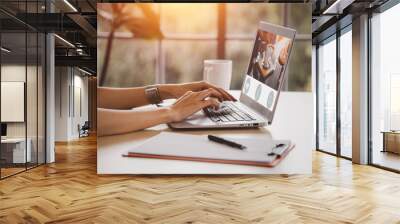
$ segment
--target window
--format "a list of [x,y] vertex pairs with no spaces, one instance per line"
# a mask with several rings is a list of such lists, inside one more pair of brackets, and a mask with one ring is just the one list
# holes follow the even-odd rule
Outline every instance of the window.
[[[155,83],[162,83],[185,82],[202,80],[203,74],[203,60],[213,58],[225,58],[233,61],[233,69],[231,89],[240,89],[242,84],[243,76],[247,68],[252,47],[259,21],[264,21],[294,27],[298,32],[290,62],[286,90],[297,91],[311,91],[311,28],[310,24],[311,18],[311,4],[262,4],[258,3],[244,4],[227,4],[223,3],[215,4],[181,4],[167,3],[169,4],[151,4],[153,10],[159,13],[161,29],[165,38],[161,40],[150,40],[134,39],[124,29],[120,29],[114,41],[111,56],[113,62],[109,66],[107,79],[104,85],[117,87],[140,86]],[[104,59],[104,54],[109,28],[108,22],[100,16],[98,22],[98,71],[102,70],[101,66]],[[97,4],[99,9],[110,13],[110,3]],[[135,11],[136,4],[129,4],[129,10]],[[305,13],[306,9],[310,13]]]
[[321,151],[330,153],[344,158],[351,159],[352,155],[352,63],[352,25],[350,24],[318,44],[317,51],[317,99],[317,149]]
[[390,81],[390,130],[400,130],[400,101],[398,97],[400,96],[400,73],[398,74],[391,74]]
[[266,21],[277,24],[282,24],[284,18],[282,15],[284,8],[284,4],[271,4],[248,3],[244,4],[227,4],[227,35],[247,35],[253,39],[255,38],[255,34],[257,30],[258,22],[261,21]]
[[400,158],[399,154],[400,142],[400,111],[400,64],[398,60],[398,55],[400,51],[400,45],[398,41],[399,31],[393,27],[398,27],[398,21],[400,21],[400,6],[399,4],[381,13],[373,15],[371,19],[371,41],[372,39],[371,48],[371,95],[370,102],[371,106],[370,117],[371,122],[370,129],[372,145],[370,156],[372,164],[400,171]]
[[[120,87],[126,87],[147,85],[155,82],[156,64],[156,58],[158,47],[157,42],[153,40],[144,40],[138,39],[133,41],[125,38],[117,38],[113,40],[111,55],[112,60],[109,64],[108,72],[113,75],[107,76],[106,85]],[[102,67],[100,67],[101,63],[99,62],[104,60],[104,50],[98,50],[98,71],[101,71]],[[106,39],[98,39],[98,49],[104,49],[107,41]]]
[[166,36],[170,36],[176,34],[199,34],[204,35],[206,34],[216,36],[217,34],[217,23],[214,22],[217,21],[217,9],[216,4],[207,4],[199,3],[193,4],[171,3],[166,3],[168,4],[154,5],[159,9],[161,20],[161,28]]
[[336,38],[335,35],[332,39],[319,46],[318,51],[318,112],[318,149],[327,152],[336,154],[336,139],[337,134],[336,115],[336,79],[337,75],[336,66]]
[[[0,80],[1,100],[0,110],[2,115],[7,115],[1,117],[2,135],[2,142],[0,145],[0,178],[4,178],[37,166],[45,162],[45,72],[44,68],[46,55],[45,48],[45,43],[46,39],[44,34],[17,21],[12,17],[1,11],[0,17],[10,22],[0,24]],[[1,2],[0,6],[10,6],[17,7],[21,16],[25,13],[40,13],[43,2],[39,1],[31,2],[21,2],[17,4],[14,2]],[[9,108],[17,103],[16,111]],[[22,114],[16,120],[15,113]]]
[[165,62],[165,76],[164,78],[166,83],[188,82],[193,81],[198,81],[203,79],[203,60],[210,58],[216,58],[216,41],[210,40],[201,41],[185,40],[163,40],[164,50],[163,55]]
[[294,44],[288,68],[288,76],[287,89],[291,91],[311,91],[311,87],[310,64],[312,51],[311,47],[311,41],[307,40],[297,40]]
[[341,148],[340,146],[341,155],[350,158],[352,157],[352,38],[351,25],[347,32],[346,32],[340,36],[340,123],[340,138]]

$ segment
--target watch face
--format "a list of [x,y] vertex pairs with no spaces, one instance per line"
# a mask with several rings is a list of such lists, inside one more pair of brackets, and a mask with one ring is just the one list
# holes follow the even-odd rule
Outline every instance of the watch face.
[[244,93],[246,93],[247,94],[250,88],[250,78],[247,78],[244,85],[244,91],[243,89]]
[[268,108],[271,108],[273,103],[274,96],[274,92],[272,90],[268,95],[266,104]]
[[257,87],[255,95],[255,100],[258,101],[261,95],[262,87],[260,83]]

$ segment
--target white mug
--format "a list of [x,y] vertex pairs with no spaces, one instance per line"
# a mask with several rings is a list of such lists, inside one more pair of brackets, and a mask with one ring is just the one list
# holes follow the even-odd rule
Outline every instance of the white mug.
[[209,82],[209,83],[229,91],[232,75],[232,61],[230,60],[204,60],[203,80]]

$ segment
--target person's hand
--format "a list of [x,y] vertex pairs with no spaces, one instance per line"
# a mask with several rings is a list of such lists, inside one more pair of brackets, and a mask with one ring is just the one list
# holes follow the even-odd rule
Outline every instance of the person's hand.
[[178,98],[184,95],[187,91],[197,92],[208,89],[212,89],[216,91],[214,95],[214,97],[218,98],[221,101],[236,101],[236,99],[226,91],[223,89],[213,85],[204,81],[198,81],[200,82],[195,82],[179,84],[160,85],[159,87],[162,98]]
[[181,121],[197,112],[202,109],[208,107],[212,107],[217,109],[219,106],[219,101],[213,97],[218,92],[214,89],[211,88],[197,92],[188,91],[182,96],[172,105],[170,107],[170,122],[177,122]]

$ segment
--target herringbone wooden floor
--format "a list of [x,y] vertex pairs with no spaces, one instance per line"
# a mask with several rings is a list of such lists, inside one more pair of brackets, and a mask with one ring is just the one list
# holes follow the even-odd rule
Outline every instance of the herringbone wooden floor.
[[97,176],[96,171],[96,140],[92,137],[80,141],[57,145],[57,163],[40,167],[7,179],[0,181],[0,223],[172,223],[322,223],[400,223],[400,175],[367,166],[352,165],[349,161],[314,152],[313,175],[232,176]]

